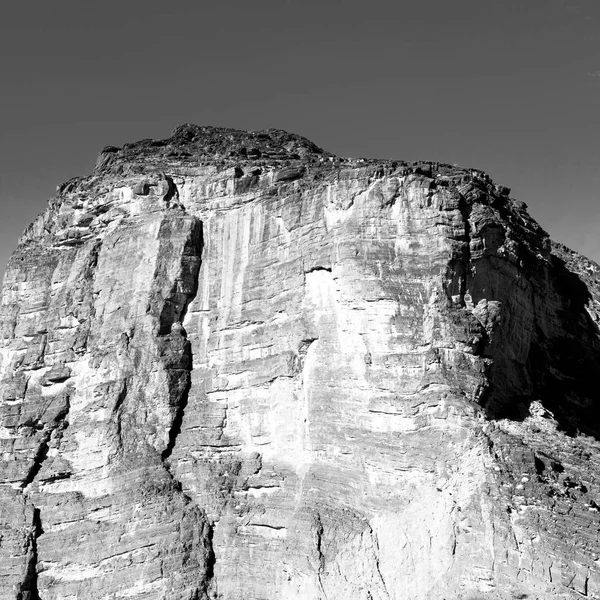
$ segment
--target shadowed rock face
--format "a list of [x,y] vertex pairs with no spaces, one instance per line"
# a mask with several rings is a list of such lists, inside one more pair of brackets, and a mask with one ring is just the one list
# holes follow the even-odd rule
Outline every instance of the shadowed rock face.
[[600,407],[599,266],[551,241],[506,187],[495,185],[484,173],[440,164],[337,158],[302,137],[278,130],[251,132],[183,125],[167,139],[104,149],[91,176],[67,181],[22,238],[5,275],[0,318],[0,597],[27,600],[123,598],[209,600],[267,599],[355,600],[600,597],[600,481]]

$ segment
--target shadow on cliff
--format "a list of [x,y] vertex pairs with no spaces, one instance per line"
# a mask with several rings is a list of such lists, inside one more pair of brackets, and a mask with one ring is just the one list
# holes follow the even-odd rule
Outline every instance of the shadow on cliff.
[[[600,331],[585,307],[593,298],[587,285],[578,275],[569,270],[561,258],[552,254],[550,267],[538,272],[533,281],[533,329],[525,364],[510,361],[491,345],[485,353],[495,361],[489,372],[490,387],[482,405],[490,419],[507,419],[522,421],[530,414],[531,402],[537,401],[554,416],[560,430],[571,436],[581,433],[600,439]],[[552,417],[546,413],[541,416]]]

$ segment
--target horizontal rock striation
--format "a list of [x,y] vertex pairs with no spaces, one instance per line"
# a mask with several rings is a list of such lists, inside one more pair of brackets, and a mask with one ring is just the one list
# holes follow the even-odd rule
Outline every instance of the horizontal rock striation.
[[104,148],[91,175],[60,185],[48,208],[24,233],[6,271],[0,312],[0,597],[24,600],[145,599],[180,600],[340,600],[600,598],[600,414],[599,266],[553,242],[517,201],[482,172],[435,163],[338,158],[301,137],[278,130],[251,132],[184,124],[170,138]]

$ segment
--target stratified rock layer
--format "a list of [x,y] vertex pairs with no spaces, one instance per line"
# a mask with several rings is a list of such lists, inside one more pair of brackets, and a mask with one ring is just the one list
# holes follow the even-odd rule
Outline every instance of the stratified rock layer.
[[365,600],[600,597],[600,481],[599,415],[600,341],[598,330],[600,290],[597,265],[551,242],[521,204],[483,173],[439,164],[337,158],[301,137],[277,130],[250,132],[185,125],[167,139],[104,149],[91,176],[62,184],[47,210],[25,233],[7,269],[2,297],[1,340],[0,597],[27,600],[88,599]]

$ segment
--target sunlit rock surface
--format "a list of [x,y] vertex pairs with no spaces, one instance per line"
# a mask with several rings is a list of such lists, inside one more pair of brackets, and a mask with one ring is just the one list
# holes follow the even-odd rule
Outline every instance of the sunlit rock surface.
[[25,232],[5,274],[1,309],[0,486],[0,597],[27,600],[139,599],[174,600],[368,600],[600,598],[600,410],[599,266],[550,241],[524,207],[482,172],[439,164],[336,158],[303,138],[277,130],[251,132],[184,125],[169,138],[103,149],[93,175],[63,183],[46,211]]

